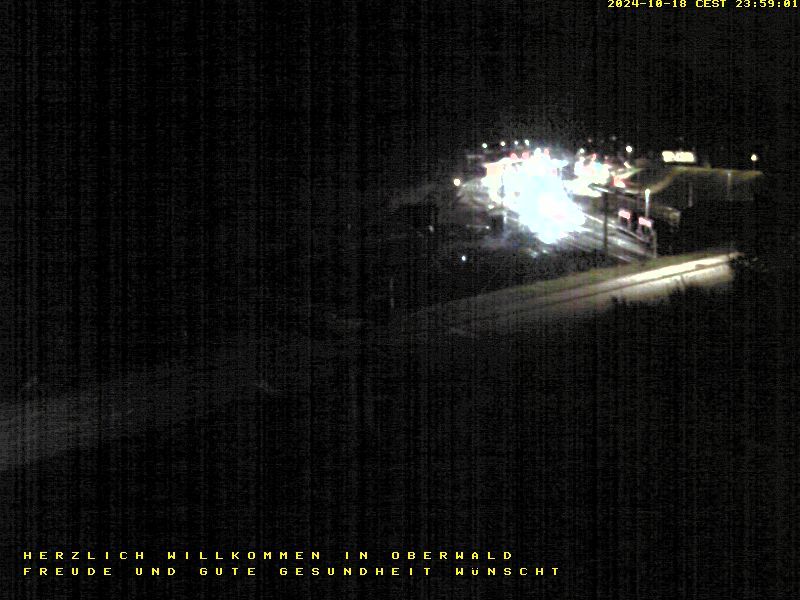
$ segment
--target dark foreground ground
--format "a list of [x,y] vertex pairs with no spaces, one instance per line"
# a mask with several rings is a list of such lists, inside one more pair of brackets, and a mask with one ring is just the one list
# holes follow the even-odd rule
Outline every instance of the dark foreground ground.
[[[233,345],[196,347],[193,357],[136,370],[100,385],[33,380],[19,387],[4,451],[0,548],[10,598],[78,597],[405,598],[797,598],[798,474],[797,399],[800,377],[794,358],[797,348],[796,280],[786,272],[779,277],[750,275],[723,296],[687,292],[658,307],[618,306],[613,312],[581,321],[541,323],[510,336],[470,340],[432,331],[429,342],[407,341],[385,332],[318,333],[314,341],[287,324],[281,331],[256,330]],[[511,550],[511,566],[559,568],[557,577],[452,577],[453,562],[433,562],[430,577],[278,577],[277,562],[256,562],[258,577],[198,577],[199,560],[180,563],[175,577],[124,576],[119,561],[112,577],[23,578],[22,550],[144,550],[148,558],[139,566],[168,566],[161,557],[166,550],[320,550],[320,566],[342,566],[341,551],[370,551],[369,566],[395,567],[384,558],[393,550]],[[81,392],[91,408],[38,424],[38,436],[19,439],[20,419],[33,418],[49,398]],[[97,415],[116,410],[121,415],[117,429],[99,429]],[[64,449],[51,452],[47,436],[62,436]]]

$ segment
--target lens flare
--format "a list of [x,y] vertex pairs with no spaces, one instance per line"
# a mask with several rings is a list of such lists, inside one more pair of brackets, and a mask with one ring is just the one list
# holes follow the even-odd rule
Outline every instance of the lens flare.
[[552,244],[572,232],[580,230],[585,220],[584,212],[569,198],[560,176],[560,170],[568,163],[552,158],[549,153],[537,148],[531,157],[506,157],[494,163],[485,164],[487,175],[482,179],[482,184],[488,191],[494,203],[501,205],[518,214],[520,223],[532,231],[544,244]]

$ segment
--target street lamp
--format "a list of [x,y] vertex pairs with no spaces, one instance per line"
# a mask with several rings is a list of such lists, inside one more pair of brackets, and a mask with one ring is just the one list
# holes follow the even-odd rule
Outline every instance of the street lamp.
[[483,144],[482,142],[482,147],[483,149],[487,149],[488,148],[488,144],[484,142]]
[[530,146],[530,143],[528,139],[525,139],[524,142],[525,146]]
[[506,143],[505,141],[501,141],[500,143],[501,147],[505,147]]
[[462,182],[461,182],[460,178],[454,178],[453,181],[453,183],[455,187],[459,187],[460,186]]
[[750,159],[753,163],[754,167],[759,158],[757,155],[758,154],[753,153],[750,158]]
[[627,145],[625,149],[628,155],[629,154],[630,156],[631,152],[632,154],[633,148],[631,145]]

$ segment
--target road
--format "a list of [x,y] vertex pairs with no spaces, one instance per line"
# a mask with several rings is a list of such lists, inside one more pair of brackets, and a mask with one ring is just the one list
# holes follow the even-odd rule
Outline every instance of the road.
[[673,291],[691,286],[708,288],[728,285],[734,277],[729,263],[736,253],[720,253],[709,257],[614,278],[600,282],[543,294],[537,286],[523,286],[482,295],[426,309],[401,320],[401,327],[407,335],[425,337],[445,331],[472,338],[481,334],[515,331],[529,323],[560,318],[571,318],[589,315],[610,308],[616,300],[643,302],[666,298]]

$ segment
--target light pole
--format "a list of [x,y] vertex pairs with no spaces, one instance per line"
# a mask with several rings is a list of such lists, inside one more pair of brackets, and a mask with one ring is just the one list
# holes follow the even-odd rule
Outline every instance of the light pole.
[[730,203],[731,199],[732,179],[732,173],[729,169],[727,172],[727,178],[726,195],[728,203]]
[[645,218],[649,218],[650,195],[651,191],[650,188],[646,188],[645,193]]

